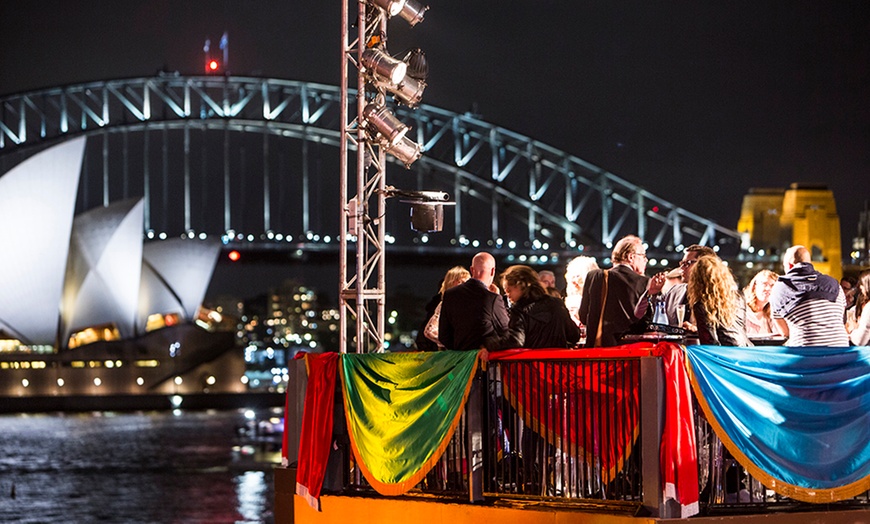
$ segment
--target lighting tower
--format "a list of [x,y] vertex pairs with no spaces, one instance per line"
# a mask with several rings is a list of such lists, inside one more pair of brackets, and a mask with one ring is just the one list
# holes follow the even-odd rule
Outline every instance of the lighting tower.
[[[410,128],[399,120],[389,108],[386,94],[391,93],[397,101],[415,108],[425,87],[425,60],[420,53],[409,53],[405,59],[397,59],[387,52],[387,23],[390,18],[400,17],[412,26],[421,21],[428,7],[411,0],[361,0],[353,4],[357,9],[352,14],[349,10],[349,0],[342,0],[342,37],[340,184],[341,215],[339,276],[340,352],[380,352],[384,350],[385,312],[385,265],[384,254],[386,197],[408,195],[387,186],[385,181],[387,153],[408,167],[422,155],[422,147],[406,136]],[[356,79],[355,113],[350,112],[349,83],[351,78]],[[351,318],[356,322],[355,337],[348,338],[348,323]],[[432,202],[423,192],[411,201]],[[351,273],[349,262],[355,258],[355,272]],[[354,179],[348,179],[353,168],[356,175]],[[356,153],[354,161],[349,154],[353,149]],[[349,23],[352,16],[356,19],[354,24]],[[351,190],[355,190],[355,196],[349,196]]]

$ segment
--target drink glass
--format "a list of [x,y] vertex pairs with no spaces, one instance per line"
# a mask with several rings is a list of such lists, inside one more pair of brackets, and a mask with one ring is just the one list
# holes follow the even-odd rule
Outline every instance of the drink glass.
[[686,306],[683,304],[677,306],[676,312],[679,326],[682,327],[684,321],[685,315],[685,310]]

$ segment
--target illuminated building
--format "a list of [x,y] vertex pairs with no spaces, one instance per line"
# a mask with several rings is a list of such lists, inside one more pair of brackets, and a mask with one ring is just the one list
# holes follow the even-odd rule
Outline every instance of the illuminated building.
[[817,270],[839,279],[842,275],[842,262],[840,225],[833,193],[826,186],[800,183],[792,183],[789,189],[754,188],[744,197],[738,230],[745,235],[744,242],[756,249],[763,249],[773,255],[779,255],[791,245],[804,245],[811,251],[813,264]]

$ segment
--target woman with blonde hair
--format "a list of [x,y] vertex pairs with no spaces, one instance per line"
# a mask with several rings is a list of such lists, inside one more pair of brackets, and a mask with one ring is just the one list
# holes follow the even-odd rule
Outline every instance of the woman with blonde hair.
[[699,340],[702,345],[752,346],[745,332],[745,320],[746,310],[744,297],[739,292],[731,271],[716,255],[698,258],[690,275],[687,293],[697,327]]
[[777,273],[764,269],[757,273],[743,290],[747,308],[745,329],[747,336],[767,336],[780,334],[771,316],[771,307],[769,302],[771,290],[778,277]]
[[593,257],[585,256],[577,256],[567,264],[565,276],[567,284],[566,295],[564,301],[572,319],[576,324],[580,325],[579,310],[582,299],[583,289],[587,274],[592,270],[600,268]]
[[[439,294],[443,299],[445,291],[463,283],[469,280],[471,276],[469,271],[465,268],[461,266],[455,266],[448,270],[442,282]],[[444,345],[439,341],[438,334],[438,330],[441,308],[440,300],[433,314],[427,322],[424,328],[424,336],[428,339],[437,344],[439,349],[443,349]]]

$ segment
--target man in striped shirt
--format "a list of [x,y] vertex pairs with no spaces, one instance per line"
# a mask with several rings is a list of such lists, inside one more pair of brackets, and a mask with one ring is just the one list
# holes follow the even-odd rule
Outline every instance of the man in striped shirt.
[[845,347],[849,346],[849,339],[844,327],[845,295],[836,279],[814,270],[810,253],[805,246],[797,245],[788,249],[783,256],[783,264],[786,274],[779,277],[772,290],[770,300],[773,318],[782,332],[788,336],[787,346],[814,346]]

